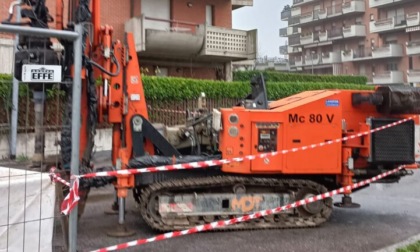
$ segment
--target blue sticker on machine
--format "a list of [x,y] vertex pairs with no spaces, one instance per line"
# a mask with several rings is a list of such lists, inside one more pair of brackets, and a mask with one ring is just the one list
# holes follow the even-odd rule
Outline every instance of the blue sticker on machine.
[[338,107],[339,105],[339,100],[326,100],[326,106],[329,107]]

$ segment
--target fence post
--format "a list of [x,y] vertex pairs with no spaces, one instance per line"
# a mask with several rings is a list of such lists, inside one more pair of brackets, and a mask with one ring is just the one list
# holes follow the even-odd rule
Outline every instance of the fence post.
[[[82,47],[83,39],[83,25],[78,23],[75,27],[75,31],[79,34],[77,38],[73,43],[74,51],[74,74],[72,92],[72,111],[71,136],[72,140],[71,161],[71,175],[79,175],[79,151],[80,145],[81,102],[81,96],[82,84],[81,80],[82,62],[82,58],[83,52]],[[78,209],[77,205],[71,212],[69,218],[69,252],[77,252],[77,231]],[[74,178],[71,178],[72,182],[74,181]]]
[[[19,84],[18,80],[14,77],[14,74],[16,70],[17,69],[13,68],[13,77],[12,100],[12,104],[10,132],[10,143],[9,150],[10,148],[9,158],[13,160],[16,158],[16,148],[17,138],[18,118],[18,104],[19,96],[18,98],[19,90]],[[21,0],[17,0],[18,4],[16,7],[16,21],[19,22],[21,21],[21,8],[20,6]],[[14,55],[17,51],[17,49],[19,42],[19,34],[15,34],[14,49]]]

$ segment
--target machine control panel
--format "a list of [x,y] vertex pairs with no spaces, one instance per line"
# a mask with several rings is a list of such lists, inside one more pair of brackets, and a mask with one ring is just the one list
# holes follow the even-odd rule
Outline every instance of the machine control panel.
[[257,151],[260,152],[268,152],[277,151],[277,139],[279,123],[257,123],[258,135],[258,140]]

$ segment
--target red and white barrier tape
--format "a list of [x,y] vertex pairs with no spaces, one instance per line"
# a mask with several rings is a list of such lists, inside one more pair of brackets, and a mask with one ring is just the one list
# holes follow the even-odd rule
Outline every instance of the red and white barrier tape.
[[53,167],[50,169],[50,173],[49,173],[51,178],[53,182],[59,182],[69,187],[70,187],[70,183],[65,180],[62,178],[61,177],[59,173],[56,173],[56,169],[57,168]]
[[217,160],[213,160],[181,164],[167,165],[154,167],[150,167],[138,169],[126,169],[115,171],[111,171],[91,173],[77,176],[80,178],[87,178],[108,176],[127,175],[165,171],[192,169],[204,168],[212,166],[218,166],[229,163],[234,162],[241,162],[245,160],[253,160],[259,158],[263,158],[272,157],[281,154],[286,154],[291,152],[295,152],[333,144],[334,143],[338,143],[366,135],[375,132],[396,126],[403,123],[413,119],[411,117],[406,119],[405,119],[386,125],[364,132],[358,133],[354,135],[337,139],[310,145],[289,149],[254,155],[248,155],[241,157]]
[[61,213],[65,215],[68,215],[77,204],[77,203],[80,199],[79,194],[79,180],[77,177],[73,177],[73,180],[72,185],[70,188],[69,194],[66,196],[61,205]]
[[146,239],[141,239],[128,242],[92,251],[93,252],[103,252],[119,250],[148,243],[177,237],[200,232],[212,230],[217,228],[247,221],[269,215],[276,214],[283,211],[299,207],[304,205],[331,197],[366,185],[381,179],[394,173],[395,173],[404,168],[404,165],[392,170],[381,174],[369,179],[357,183],[350,186],[343,187],[332,191],[297,201],[286,205],[271,209],[259,211],[254,213],[226,220],[217,221],[207,224],[198,226],[181,231],[170,232]]

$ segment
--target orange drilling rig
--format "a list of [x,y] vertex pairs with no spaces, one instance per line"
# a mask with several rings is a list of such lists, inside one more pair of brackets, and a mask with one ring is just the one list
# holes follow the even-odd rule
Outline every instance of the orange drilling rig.
[[[126,197],[128,190],[133,189],[135,199],[140,204],[140,214],[151,228],[162,231],[182,229],[255,211],[272,208],[302,199],[357,182],[403,165],[417,169],[416,156],[419,152],[419,137],[420,89],[407,86],[382,86],[373,91],[326,90],[308,91],[276,101],[268,102],[264,77],[258,76],[251,81],[252,93],[236,106],[212,111],[203,110],[190,115],[186,125],[156,128],[149,120],[137,56],[132,35],[127,33],[124,41],[112,42],[112,27],[100,25],[100,0],[81,0],[69,2],[73,15],[65,29],[72,30],[72,23],[91,23],[84,37],[84,63],[81,135],[80,139],[81,173],[89,172],[96,123],[106,122],[113,125],[112,150],[112,163],[118,169],[128,169],[220,159],[226,159],[273,152],[321,143],[329,143],[324,146],[286,154],[231,163],[212,168],[117,176],[115,180],[96,178],[83,180],[81,187],[97,186],[113,182],[120,198]],[[316,226],[328,220],[332,212],[333,204],[330,198],[254,221],[223,227],[229,229],[286,228]],[[21,69],[24,62],[40,62],[26,55],[36,55],[48,58],[48,64],[61,64],[63,68],[63,81],[72,82],[72,46],[62,40],[64,52],[59,58],[52,51],[39,49],[35,43],[27,44],[24,36],[20,49],[16,55],[16,69]],[[44,25],[53,20],[50,16],[43,0],[26,0],[27,9],[21,15],[30,19],[28,24],[34,27],[49,28]],[[61,139],[62,169],[68,169],[70,162],[69,116],[66,116]],[[409,117],[413,119],[388,129],[360,136],[359,134]],[[397,182],[403,176],[412,173],[408,167],[380,182]],[[62,1],[58,0],[55,21],[58,28],[63,29]],[[356,207],[350,198],[351,190],[343,194],[343,201],[335,205],[343,207]],[[359,137],[331,143],[332,140],[355,135]],[[17,71],[17,79],[22,78]]]

